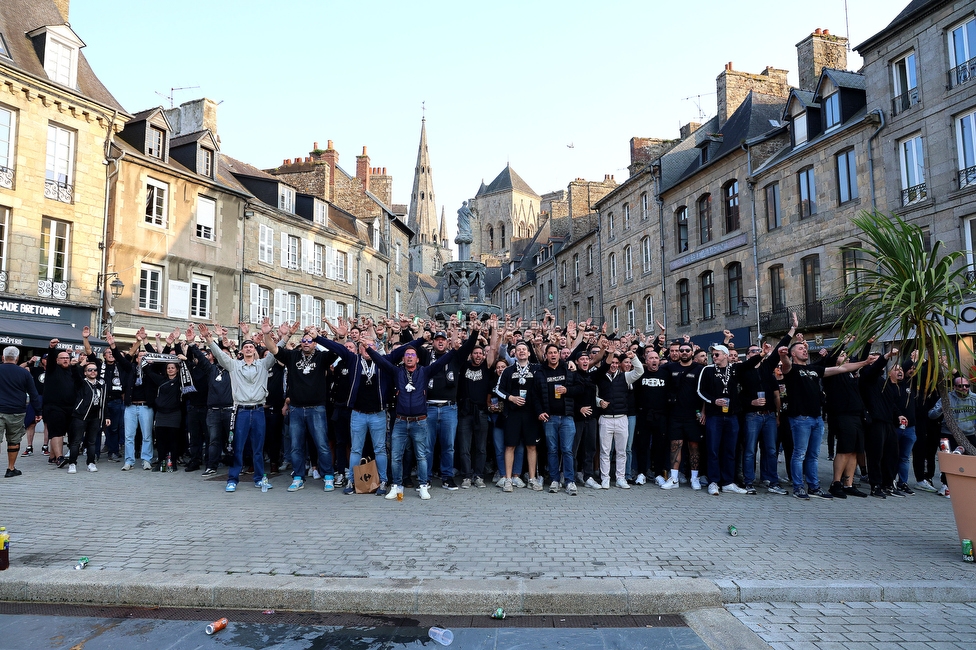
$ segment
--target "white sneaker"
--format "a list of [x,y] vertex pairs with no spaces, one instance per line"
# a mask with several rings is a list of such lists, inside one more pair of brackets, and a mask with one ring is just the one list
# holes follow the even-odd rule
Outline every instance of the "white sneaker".
[[601,482],[601,489],[604,489],[609,490],[610,488],[610,480],[608,476],[607,478],[603,478]]
[[708,494],[716,496],[720,494],[719,487],[717,483],[713,482],[708,485]]
[[529,484],[530,488],[534,491],[543,491],[543,480],[541,476],[529,479]]
[[87,467],[89,472],[96,472],[99,470],[98,469],[95,463],[89,463]]
[[691,486],[693,490],[701,490],[701,485],[699,477],[696,476],[691,478]]
[[511,479],[512,486],[515,488],[526,488],[526,483],[522,480],[520,476],[516,476]]
[[552,481],[550,484],[549,489],[549,493],[555,494],[559,492],[561,487],[559,482],[557,481]]
[[655,483],[660,487],[663,487],[666,481],[664,477],[660,475],[656,475],[654,481],[655,479]]
[[722,487],[722,491],[727,493],[746,494],[748,491],[734,483],[731,483]]
[[669,490],[673,489],[677,489],[679,486],[679,481],[673,478],[669,478],[665,480],[660,484],[661,489]]
[[317,480],[321,479],[321,475],[317,469],[313,469],[312,472],[312,479]]
[[586,487],[593,489],[601,489],[601,485],[591,477],[588,477],[584,483]]
[[499,488],[503,487],[506,480],[505,476],[500,478],[498,478],[495,482],[496,487],[500,487]]
[[566,493],[571,496],[577,496],[578,492],[577,487],[575,482],[569,482],[566,487]]
[[77,473],[77,469],[76,464],[73,464],[73,463],[68,465],[67,473],[69,474],[73,474]]
[[420,494],[420,498],[423,500],[427,500],[432,499],[427,485],[422,485],[419,490]]
[[916,483],[916,489],[929,492],[936,492],[936,489],[928,479],[924,479],[921,481]]
[[143,461],[143,470],[152,470],[152,465],[150,461],[144,460]]
[[624,479],[617,479],[615,483],[617,488],[624,489],[631,489],[631,487],[628,482]]
[[403,490],[402,486],[396,485],[392,485],[384,498],[387,500],[396,500],[399,493],[401,495]]
[[635,480],[635,484],[640,485],[642,485],[646,484],[646,477],[643,473],[639,473]]
[[129,463],[126,463],[122,466],[121,471],[129,471],[133,469],[133,465]]
[[513,492],[513,480],[506,478],[501,479],[503,492]]

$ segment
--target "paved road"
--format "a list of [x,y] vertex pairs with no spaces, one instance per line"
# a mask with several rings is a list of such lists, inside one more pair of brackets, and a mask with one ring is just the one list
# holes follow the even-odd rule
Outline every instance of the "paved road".
[[[0,521],[11,532],[14,566],[38,569],[70,568],[82,554],[91,558],[90,572],[124,572],[137,581],[139,572],[242,574],[391,579],[535,578],[542,579],[672,577],[708,578],[720,586],[725,603],[915,600],[940,601],[948,588],[949,600],[975,600],[976,567],[962,562],[949,500],[927,492],[903,499],[798,500],[772,494],[711,496],[685,488],[668,492],[654,487],[601,491],[581,489],[579,497],[519,490],[507,495],[495,487],[449,492],[435,486],[432,500],[423,502],[410,490],[401,503],[368,495],[344,496],[339,492],[323,493],[321,481],[309,481],[305,490],[287,494],[288,476],[273,478],[275,488],[264,495],[244,480],[236,494],[225,494],[222,480],[204,480],[197,474],[161,474],[138,470],[121,473],[119,464],[103,462],[96,474],[49,469],[44,456],[19,460],[24,476],[3,481]],[[921,588],[917,581],[938,581],[939,590]],[[829,464],[821,459],[821,480],[827,485]],[[906,595],[893,592],[894,584],[910,585]],[[739,528],[737,538],[725,532],[730,523]]]

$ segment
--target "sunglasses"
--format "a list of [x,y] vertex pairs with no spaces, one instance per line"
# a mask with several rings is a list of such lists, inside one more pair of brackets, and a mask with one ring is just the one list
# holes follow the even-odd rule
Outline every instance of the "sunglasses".
[[302,338],[301,341],[301,343],[309,343],[314,342],[314,340],[310,338]]
[[970,385],[968,384],[956,384],[955,387],[958,388],[970,388]]

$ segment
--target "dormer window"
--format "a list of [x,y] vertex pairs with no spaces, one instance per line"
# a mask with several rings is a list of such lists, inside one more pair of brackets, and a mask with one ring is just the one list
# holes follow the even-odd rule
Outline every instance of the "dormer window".
[[314,223],[323,226],[328,226],[327,209],[327,204],[317,199],[314,202],[314,210],[313,219]]
[[[198,173],[209,178],[213,178],[214,174],[214,150],[204,147],[200,147],[198,158]],[[287,211],[294,212],[294,192],[292,190],[291,208]]]
[[0,33],[0,55],[7,58],[11,58],[8,48],[6,44],[2,33]]
[[281,185],[280,188],[278,209],[291,213],[295,213],[295,190],[285,185]]
[[35,49],[41,57],[45,72],[51,81],[73,88],[77,88],[77,72],[79,49],[85,45],[67,25],[55,25],[42,27],[27,34],[28,38],[34,39]]
[[699,147],[700,151],[700,164],[703,165],[707,163],[709,159],[708,144],[707,141]]
[[147,155],[163,160],[164,154],[165,131],[155,126],[150,126],[147,132],[147,147],[146,151]]
[[807,141],[807,116],[805,111],[803,111],[793,116],[793,132],[794,146],[797,146]]
[[840,125],[841,121],[840,104],[840,91],[836,91],[823,99],[823,104],[824,114],[826,125],[826,129],[830,129]]

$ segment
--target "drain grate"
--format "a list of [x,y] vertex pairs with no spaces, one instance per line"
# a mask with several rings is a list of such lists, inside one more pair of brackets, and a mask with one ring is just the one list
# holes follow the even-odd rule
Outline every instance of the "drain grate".
[[503,620],[491,619],[488,615],[482,616],[423,615],[409,616],[345,613],[330,613],[278,610],[266,615],[261,610],[153,607],[133,607],[39,603],[0,602],[0,615],[73,616],[91,618],[210,621],[225,617],[236,623],[252,623],[353,628],[426,628],[434,625],[456,629],[471,628],[603,628],[688,627],[681,615],[620,615],[574,616],[547,615],[533,616],[510,616]]

